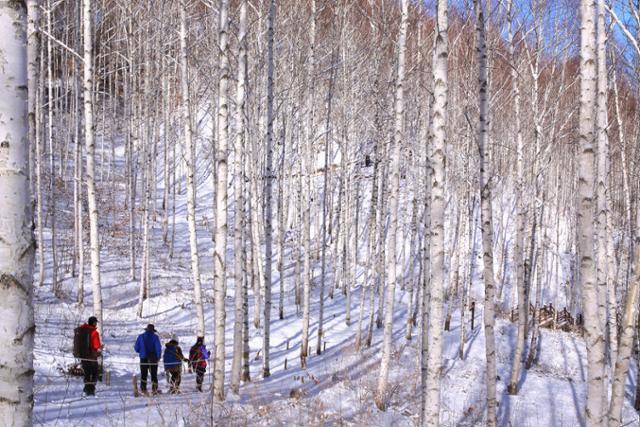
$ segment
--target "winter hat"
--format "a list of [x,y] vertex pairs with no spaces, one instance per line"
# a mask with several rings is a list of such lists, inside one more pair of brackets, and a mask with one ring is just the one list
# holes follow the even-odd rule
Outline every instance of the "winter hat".
[[90,325],[95,326],[98,322],[97,318],[94,316],[90,316],[87,322]]
[[176,342],[174,343],[179,344],[179,339],[177,335],[173,334],[171,337],[169,342]]
[[153,324],[148,324],[146,328],[146,331],[153,332],[157,332]]

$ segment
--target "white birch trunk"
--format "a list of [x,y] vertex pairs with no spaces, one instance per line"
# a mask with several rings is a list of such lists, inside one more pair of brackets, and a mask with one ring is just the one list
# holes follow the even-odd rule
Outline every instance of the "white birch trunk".
[[[607,99],[609,93],[608,82],[608,73],[606,57],[606,48],[607,40],[604,4],[604,0],[597,0],[597,85],[596,118],[597,170],[596,195],[597,257],[596,265],[597,283],[599,298],[599,313],[605,322],[608,341],[608,358],[607,371],[612,372],[616,362],[617,342],[617,334],[615,302],[615,290],[613,294],[614,301],[609,301],[609,290],[613,285],[611,278],[612,273],[608,267],[608,253],[610,237],[608,231],[607,220],[610,215],[608,204],[608,175],[610,171],[609,162]],[[603,395],[605,406],[608,402],[607,396]]]
[[188,75],[186,4],[183,4],[180,9],[180,63],[181,75],[182,109],[186,154],[187,196],[187,218],[189,233],[191,268],[194,291],[194,301],[196,308],[197,336],[204,337],[205,333],[204,314],[202,298],[200,271],[198,250],[195,212],[196,206],[196,191],[195,176],[196,172],[195,159],[195,148],[192,133],[192,120],[190,112],[190,99]]
[[395,293],[398,273],[396,256],[397,250],[398,218],[398,209],[400,194],[400,179],[401,149],[403,137],[405,61],[407,26],[408,28],[408,0],[401,0],[401,18],[398,39],[398,59],[395,93],[394,126],[393,145],[391,149],[391,177],[389,197],[390,209],[390,220],[388,248],[388,263],[389,279],[385,299],[384,333],[381,362],[375,399],[376,406],[383,411],[386,406],[386,391],[388,380],[392,346],[393,324]]
[[528,320],[528,295],[524,278],[524,245],[525,225],[524,190],[523,143],[520,113],[520,104],[519,75],[513,35],[512,23],[513,17],[512,0],[508,0],[507,7],[509,53],[512,64],[511,69],[512,89],[514,108],[516,139],[516,218],[516,231],[514,252],[516,269],[516,281],[518,300],[518,331],[510,381],[508,387],[508,393],[514,395],[518,393],[518,387],[526,338],[526,327]]
[[[326,270],[327,246],[331,243],[326,240],[331,238],[331,226],[332,216],[330,211],[329,188],[330,177],[329,166],[330,137],[331,133],[331,112],[337,55],[332,54],[330,77],[327,99],[327,111],[325,125],[324,164],[323,182],[322,217],[321,254],[321,271],[319,301],[318,331],[317,333],[316,354],[320,355],[322,351],[322,341],[324,337],[324,309],[325,281],[331,280],[330,295],[332,298],[333,286],[333,279],[327,279]],[[335,264],[335,257],[333,264]]]
[[244,143],[246,124],[245,119],[246,115],[245,106],[245,89],[247,58],[247,0],[242,0],[240,7],[238,46],[238,64],[235,117],[236,128],[235,145],[235,152],[234,203],[235,218],[234,223],[234,299],[235,307],[233,353],[230,386],[233,393],[238,394],[241,375],[241,363],[244,350],[243,332],[245,319],[245,294],[247,286],[245,269],[246,265],[243,232],[246,226],[244,218]]
[[487,55],[484,11],[480,0],[474,0],[477,18],[476,27],[476,47],[479,65],[479,122],[477,135],[480,158],[480,184],[481,206],[481,227],[483,247],[483,276],[485,288],[484,316],[486,362],[487,426],[497,426],[496,409],[497,405],[496,396],[496,350],[494,326],[495,322],[495,294],[493,248],[493,226],[491,201],[490,160],[487,134],[489,109],[487,71]]
[[584,333],[587,351],[587,389],[586,418],[587,426],[599,426],[603,424],[605,414],[602,397],[605,393],[604,383],[605,349],[603,334],[603,326],[600,321],[598,301],[598,291],[594,261],[594,241],[595,235],[593,227],[594,171],[594,130],[595,117],[593,117],[596,98],[596,33],[594,0],[581,0],[580,12],[581,16],[580,79],[579,141],[578,170],[578,213],[577,224],[579,264],[579,285],[582,291],[584,318]]
[[[0,175],[0,264],[0,317],[3,325],[0,329],[0,338],[4,344],[0,362],[0,418],[5,425],[28,426],[32,424],[33,390],[33,353],[35,327],[32,300],[33,293],[32,289],[34,252],[28,158],[29,151],[27,105],[27,87],[33,85],[36,81],[28,81],[27,64],[27,11],[23,2],[0,2],[0,26],[4,33],[0,43],[0,61],[3,65],[0,75]],[[29,55],[37,51],[34,46],[29,46]],[[31,65],[29,77],[33,77]]]
[[[50,236],[51,264],[51,282],[54,295],[60,296],[60,291],[58,281],[57,239],[56,222],[56,191],[55,182],[56,178],[54,164],[53,122],[54,97],[53,84],[53,64],[54,60],[52,54],[51,38],[47,38],[46,48],[47,52],[47,96],[48,102],[46,103],[47,119],[47,137],[49,149],[49,203],[48,207],[50,220]],[[47,28],[49,32],[53,34],[51,18],[51,1],[47,0]]]
[[28,22],[28,51],[29,61],[28,65],[29,81],[29,107],[29,138],[31,145],[35,146],[35,175],[36,181],[35,185],[36,199],[36,220],[38,255],[38,285],[43,287],[45,278],[44,243],[43,231],[44,226],[43,215],[42,170],[42,118],[40,110],[43,103],[41,99],[41,93],[44,85],[43,74],[44,63],[42,58],[43,54],[41,47],[39,34],[36,29],[39,24],[40,16],[40,7],[39,0],[30,0],[27,6],[29,15]]
[[226,313],[225,308],[227,263],[226,259],[227,227],[227,213],[228,197],[227,193],[228,175],[229,103],[228,105],[230,75],[229,58],[230,54],[228,37],[229,25],[229,0],[221,0],[219,14],[219,30],[218,44],[220,57],[219,67],[220,75],[218,89],[218,110],[217,131],[216,164],[217,177],[216,182],[216,196],[214,262],[214,308],[215,316],[214,345],[215,353],[213,387],[212,391],[214,398],[220,401],[224,400],[225,352],[225,327]]
[[266,151],[265,184],[265,258],[264,281],[264,324],[262,369],[264,377],[270,377],[270,334],[271,302],[272,270],[273,255],[272,251],[273,235],[272,209],[273,161],[274,88],[274,31],[275,9],[275,0],[270,0],[269,7],[267,25],[267,115]]
[[302,368],[306,368],[306,359],[309,353],[308,349],[309,345],[310,301],[310,294],[313,271],[311,265],[311,238],[310,234],[311,188],[311,171],[313,163],[313,159],[312,142],[315,137],[314,130],[314,111],[315,85],[314,80],[315,64],[316,12],[316,0],[311,0],[311,5],[310,52],[309,56],[310,68],[309,73],[310,93],[309,97],[311,102],[309,114],[309,125],[307,130],[308,140],[306,143],[307,153],[306,158],[307,162],[305,182],[305,206],[302,207],[303,211],[303,219],[304,263],[303,268],[304,272],[303,287],[303,305],[301,343],[301,348],[300,355]]
[[445,278],[444,264],[445,254],[444,228],[445,212],[444,186],[445,170],[445,147],[448,95],[448,68],[447,64],[448,52],[448,0],[438,0],[436,16],[435,45],[433,55],[433,110],[430,127],[431,140],[431,177],[432,181],[431,198],[431,243],[431,277],[429,289],[430,299],[428,317],[429,326],[426,389],[424,408],[425,412],[424,419],[425,423],[432,426],[439,426],[440,394],[440,384],[442,369],[442,359],[443,289]]
[[618,349],[615,365],[611,395],[611,402],[608,414],[609,418],[608,423],[608,427],[619,427],[622,423],[622,411],[625,395],[625,386],[631,357],[634,344],[634,337],[636,333],[637,312],[638,296],[640,288],[640,234],[637,234],[634,258],[634,276],[627,295],[622,324],[622,332],[620,338],[620,345]]
[[84,65],[83,80],[85,127],[86,160],[87,164],[86,172],[87,195],[89,212],[91,269],[94,315],[98,320],[98,331],[103,337],[103,326],[100,261],[99,222],[95,178],[95,133],[93,115],[93,82],[92,23],[91,0],[83,0],[83,51]]

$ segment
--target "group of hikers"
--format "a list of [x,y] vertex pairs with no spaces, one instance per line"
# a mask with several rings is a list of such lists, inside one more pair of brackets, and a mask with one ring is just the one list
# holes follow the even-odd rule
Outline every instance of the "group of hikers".
[[[204,337],[197,337],[196,342],[190,349],[188,359],[183,354],[177,336],[173,335],[165,345],[164,355],[159,337],[153,324],[148,324],[143,333],[138,336],[133,349],[138,353],[140,361],[140,392],[144,395],[149,395],[147,388],[148,377],[151,377],[152,395],[160,394],[158,386],[158,368],[161,357],[166,372],[169,385],[169,394],[179,394],[183,367],[182,362],[187,363],[188,373],[196,372],[196,389],[202,393],[202,386],[210,353],[204,343]],[[95,387],[100,375],[100,368],[98,363],[103,347],[97,327],[98,319],[92,315],[87,322],[76,328],[74,335],[74,356],[80,359],[84,375],[84,395],[89,396],[95,395]]]

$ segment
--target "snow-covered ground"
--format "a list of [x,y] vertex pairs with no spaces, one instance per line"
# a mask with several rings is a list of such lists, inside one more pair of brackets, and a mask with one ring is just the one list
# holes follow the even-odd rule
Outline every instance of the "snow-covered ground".
[[[90,308],[78,308],[71,296],[65,301],[56,300],[48,286],[36,290],[37,333],[36,338],[36,388],[34,424],[52,426],[81,426],[211,425],[212,421],[219,425],[358,425],[367,426],[418,425],[419,397],[418,339],[408,341],[404,338],[407,294],[403,290],[397,293],[394,348],[389,387],[391,391],[388,410],[380,413],[372,399],[377,377],[382,330],[375,330],[372,348],[357,353],[353,345],[357,321],[346,327],[344,319],[344,298],[339,291],[325,303],[326,352],[317,357],[313,350],[306,370],[300,369],[299,354],[301,319],[295,312],[291,291],[287,292],[288,303],[285,320],[278,320],[276,309],[273,316],[271,377],[262,380],[257,353],[261,346],[261,334],[251,326],[251,382],[242,385],[239,397],[229,393],[224,403],[212,402],[210,393],[195,393],[195,376],[185,373],[182,386],[183,394],[133,398],[131,376],[139,370],[132,343],[147,323],[154,323],[164,341],[173,333],[179,336],[183,349],[188,349],[195,339],[195,309],[191,301],[187,247],[180,247],[174,264],[157,264],[153,271],[152,297],[146,307],[144,319],[136,318],[138,284],[127,281],[128,272],[121,255],[105,251],[103,259],[104,337],[106,348],[105,367],[111,372],[110,385],[99,384],[96,398],[82,398],[82,378],[65,376],[62,371],[74,361],[71,355],[73,328],[91,314]],[[499,418],[503,426],[583,426],[586,354],[582,337],[573,334],[542,329],[541,349],[536,366],[526,372],[519,396],[508,396],[505,391],[509,375],[516,333],[515,325],[500,319],[497,324]],[[464,360],[458,359],[459,321],[456,312],[445,341],[441,420],[444,426],[482,425],[484,408],[484,339],[480,310],[476,310],[476,328],[467,337],[467,354]],[[233,309],[230,291],[227,300],[227,381],[231,362]],[[315,349],[318,297],[312,299],[311,349]],[[207,346],[212,349],[213,304],[207,303]],[[638,425],[638,415],[627,401],[624,411],[625,425]],[[354,290],[352,319],[357,319],[360,288]],[[63,288],[73,296],[74,281],[67,279]],[[211,279],[205,276],[207,299],[211,301]],[[304,392],[301,399],[290,398],[293,388]],[[163,390],[168,388],[163,372],[160,379]],[[632,394],[635,385],[630,379],[628,392]],[[212,384],[209,370],[205,384]]]
[[[49,284],[35,290],[36,319],[35,378],[36,385],[34,424],[50,426],[242,425],[279,426],[353,425],[362,426],[418,426],[420,406],[419,391],[419,341],[415,333],[412,341],[405,340],[407,290],[397,289],[394,319],[394,346],[390,375],[388,410],[380,412],[373,402],[380,358],[382,329],[375,329],[371,347],[356,353],[354,345],[364,272],[361,265],[357,286],[353,289],[351,326],[345,324],[345,297],[338,291],[325,301],[325,329],[326,352],[315,355],[318,308],[318,268],[311,300],[310,358],[306,369],[300,369],[299,354],[302,320],[293,303],[293,263],[289,256],[285,265],[286,296],[284,320],[277,317],[278,275],[275,271],[271,336],[271,377],[262,379],[259,349],[262,345],[262,332],[250,324],[251,382],[242,384],[239,397],[232,395],[227,387],[227,401],[212,401],[210,393],[196,393],[194,374],[184,373],[181,395],[164,394],[154,397],[133,398],[131,378],[139,369],[133,344],[148,322],[154,323],[164,344],[172,334],[178,335],[184,352],[195,342],[196,322],[192,294],[185,198],[183,193],[177,200],[175,258],[169,261],[159,222],[154,223],[151,240],[152,297],[144,303],[143,319],[136,317],[139,283],[129,281],[129,264],[124,231],[102,235],[102,273],[104,312],[105,369],[110,372],[110,385],[98,383],[96,398],[82,398],[82,378],[66,376],[64,372],[74,361],[72,354],[73,329],[92,314],[89,269],[87,265],[85,283],[87,308],[75,304],[76,284],[67,272],[62,287],[64,298],[55,298]],[[525,372],[519,395],[510,397],[506,392],[515,344],[516,326],[506,320],[497,320],[497,337],[499,419],[502,426],[579,426],[584,424],[586,353],[583,339],[575,334],[542,329],[537,365]],[[445,332],[441,421],[444,426],[483,426],[485,406],[485,353],[482,323],[482,285],[476,279],[470,295],[476,300],[475,329],[467,332],[465,360],[457,358],[460,329],[459,312],[454,311],[450,331]],[[206,344],[212,350],[213,310],[211,233],[204,226],[203,217],[211,217],[211,195],[206,156],[199,156],[198,228],[207,333]],[[230,279],[227,297],[226,380],[228,385],[232,354],[233,283]],[[624,409],[624,425],[639,425],[638,416],[627,399]],[[635,389],[635,367],[633,363],[627,386],[628,399]],[[126,231],[126,212],[115,215]],[[211,386],[211,372],[209,368],[205,381],[206,391]],[[160,384],[167,391],[166,376],[160,372]],[[250,290],[250,316],[253,321],[253,296]],[[514,291],[506,285],[503,294],[509,295]],[[60,237],[70,240],[68,229]],[[47,258],[48,277],[52,266]],[[481,267],[475,277],[481,278]]]

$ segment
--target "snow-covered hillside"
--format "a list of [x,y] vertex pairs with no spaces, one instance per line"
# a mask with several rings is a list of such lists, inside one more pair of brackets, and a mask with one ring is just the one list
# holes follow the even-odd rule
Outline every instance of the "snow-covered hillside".
[[[212,425],[225,425],[294,426],[338,425],[371,426],[417,426],[420,405],[418,337],[405,340],[406,304],[396,303],[389,407],[386,412],[379,411],[373,403],[383,329],[375,329],[372,347],[359,353],[354,350],[355,322],[346,327],[344,319],[344,296],[340,293],[327,300],[325,333],[326,351],[318,357],[313,351],[306,370],[300,369],[299,354],[301,317],[294,312],[291,300],[284,320],[274,319],[272,325],[272,376],[262,380],[258,350],[262,347],[260,332],[251,332],[251,382],[242,385],[239,397],[229,394],[225,403],[212,402],[211,393],[196,393],[194,374],[184,373],[181,395],[166,395],[167,383],[163,372],[160,381],[164,394],[154,397],[133,397],[131,376],[138,371],[137,356],[133,349],[135,339],[148,323],[154,323],[164,343],[173,334],[178,335],[183,351],[194,343],[195,315],[189,282],[188,251],[187,247],[178,249],[179,259],[171,265],[159,265],[153,271],[153,293],[143,319],[136,318],[138,284],[130,282],[117,254],[104,256],[105,344],[105,369],[110,372],[110,385],[99,383],[96,398],[82,398],[82,379],[62,374],[75,361],[71,354],[73,329],[91,314],[90,308],[80,309],[68,297],[66,303],[54,299],[48,287],[38,288],[36,302],[36,392],[34,425],[59,426],[83,426]],[[507,426],[584,426],[586,358],[583,338],[575,334],[542,329],[541,346],[537,364],[525,373],[519,396],[506,395],[517,326],[505,320],[498,320],[497,328],[499,417]],[[475,329],[467,336],[465,360],[458,359],[459,316],[454,314],[449,332],[445,332],[445,342],[441,421],[444,426],[482,425],[485,407],[485,367],[482,310],[480,306],[475,313]],[[230,368],[233,311],[232,299],[227,297],[227,373]],[[624,412],[625,425],[638,425],[638,416],[627,401]],[[206,307],[207,331],[212,331],[213,309],[210,301]],[[353,318],[357,319],[360,287],[354,289]],[[316,320],[318,297],[314,294],[311,318]],[[315,322],[311,321],[311,342],[316,343]],[[398,303],[407,298],[406,292],[400,291],[397,295]],[[211,384],[210,368],[205,379],[206,391]],[[68,279],[64,288],[72,293],[73,282]],[[212,291],[208,277],[207,300],[211,301]],[[205,343],[211,349],[213,345],[210,332]],[[628,386],[631,393],[635,386],[630,380]]]

